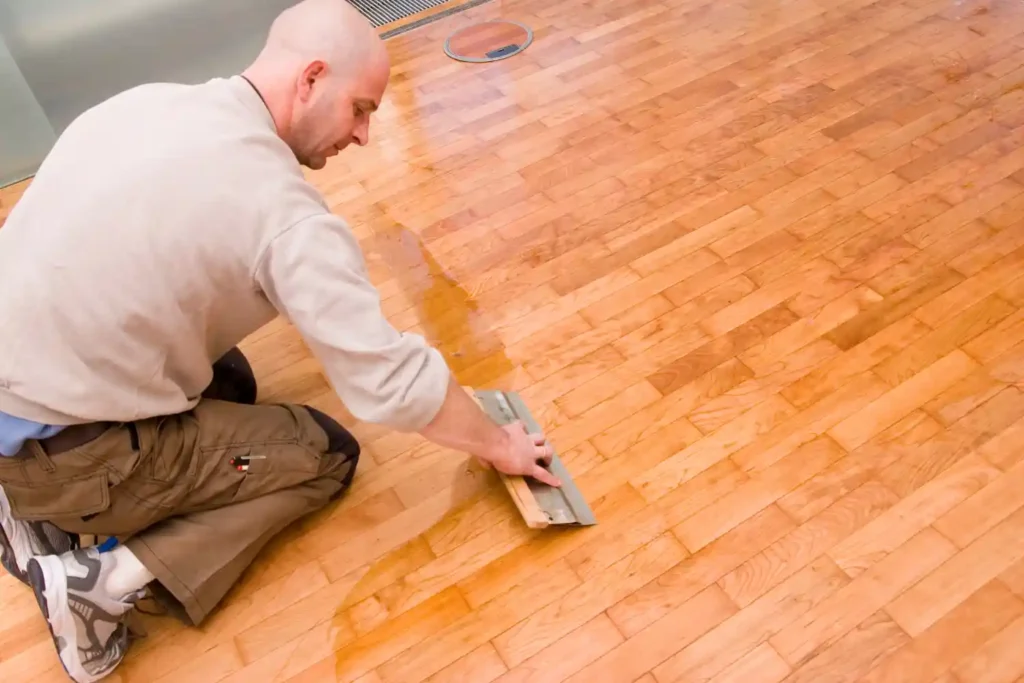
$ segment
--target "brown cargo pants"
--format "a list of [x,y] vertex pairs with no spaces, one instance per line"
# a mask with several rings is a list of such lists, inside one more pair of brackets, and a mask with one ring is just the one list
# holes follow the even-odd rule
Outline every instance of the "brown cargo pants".
[[322,413],[304,406],[279,404],[255,405],[256,385],[246,358],[236,349],[214,364],[214,379],[196,407],[185,413],[127,423],[92,424],[71,428],[46,441],[28,443],[19,455],[0,459],[0,480],[16,519],[48,520],[69,533],[116,536],[156,578],[158,596],[173,596],[172,610],[196,626],[214,609],[268,541],[292,522],[321,508],[347,490],[354,476],[360,451],[358,443],[341,425]]

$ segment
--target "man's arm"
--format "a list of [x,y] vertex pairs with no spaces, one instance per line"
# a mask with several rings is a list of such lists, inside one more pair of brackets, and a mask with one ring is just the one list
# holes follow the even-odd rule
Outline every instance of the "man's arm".
[[426,426],[419,430],[424,437],[436,443],[476,455],[487,461],[494,459],[488,455],[500,452],[508,448],[509,435],[492,421],[479,406],[462,388],[455,377],[450,376],[444,400],[435,416]]
[[459,385],[439,351],[429,346],[420,335],[398,333],[383,315],[377,290],[368,279],[362,251],[347,225],[334,215],[313,216],[281,234],[267,247],[253,277],[277,309],[295,325],[323,366],[336,392],[354,416],[363,421],[383,424],[402,431],[416,431],[437,444],[470,453],[505,473],[532,475],[555,486],[559,482],[536,463],[552,456],[541,435],[528,435],[520,424],[499,428]]
[[449,382],[445,400],[436,416],[420,433],[426,438],[436,443],[470,453],[489,465],[506,474],[530,476],[553,486],[561,486],[560,481],[542,466],[550,463],[554,451],[546,443],[543,434],[527,434],[524,425],[518,423],[498,428],[479,406],[459,385],[453,375]]
[[442,355],[418,335],[398,333],[382,314],[379,294],[368,278],[362,251],[347,225],[337,216],[322,214],[305,219],[276,237],[266,248],[254,271],[255,281],[271,302],[297,329],[322,365],[336,392],[354,416],[363,421],[385,425],[401,431],[418,431],[432,421],[444,402],[451,373]]

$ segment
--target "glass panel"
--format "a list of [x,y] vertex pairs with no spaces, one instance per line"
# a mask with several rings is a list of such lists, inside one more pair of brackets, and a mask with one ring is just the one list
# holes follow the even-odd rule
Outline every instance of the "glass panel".
[[0,187],[22,180],[34,173],[39,162],[48,151],[55,140],[54,133],[42,109],[22,75],[1,36],[0,38],[0,126]]
[[[83,111],[120,91],[146,82],[163,81],[198,83],[213,77],[235,74],[257,55],[273,18],[296,0],[104,0],[100,3],[77,0],[0,0],[0,33],[30,89],[57,135]],[[0,118],[0,140],[13,135],[16,129],[6,115]],[[0,164],[9,166],[5,149]],[[36,154],[35,167],[43,156]]]

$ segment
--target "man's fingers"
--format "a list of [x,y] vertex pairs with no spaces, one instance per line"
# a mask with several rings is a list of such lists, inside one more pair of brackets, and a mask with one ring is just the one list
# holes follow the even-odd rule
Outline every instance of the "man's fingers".
[[530,436],[533,438],[538,459],[542,459],[546,464],[550,462],[553,456],[554,450],[552,446],[546,442],[544,435],[534,434]]
[[557,478],[545,469],[539,465],[534,468],[532,476],[537,480],[555,487],[560,487],[561,483]]

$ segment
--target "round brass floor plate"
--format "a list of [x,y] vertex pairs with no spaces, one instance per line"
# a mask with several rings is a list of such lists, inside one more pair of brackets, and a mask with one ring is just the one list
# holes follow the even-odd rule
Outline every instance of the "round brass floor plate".
[[478,23],[458,29],[447,38],[444,45],[445,52],[452,58],[463,62],[484,63],[505,59],[521,52],[532,43],[533,33],[529,28],[517,22],[506,20],[491,20]]

